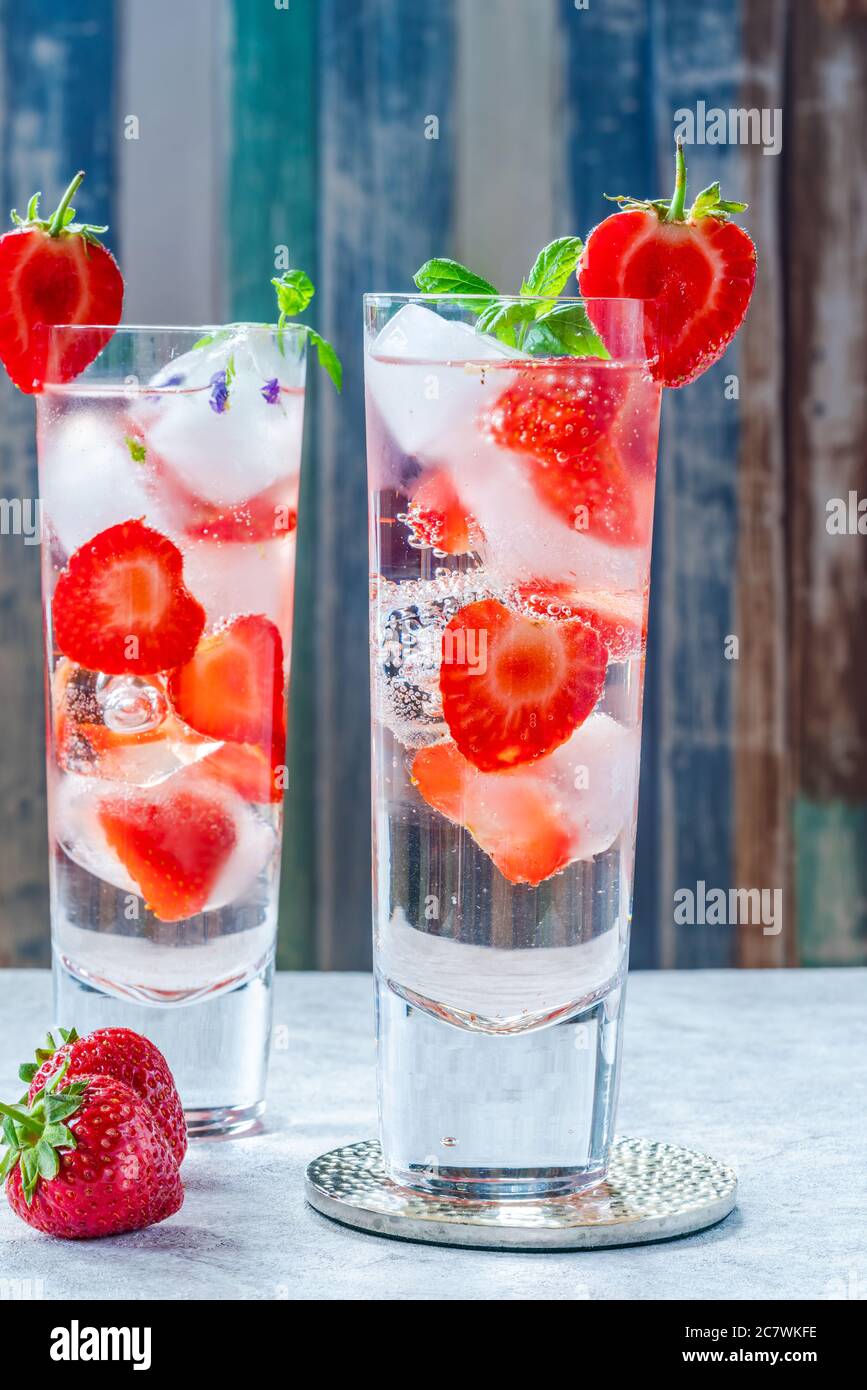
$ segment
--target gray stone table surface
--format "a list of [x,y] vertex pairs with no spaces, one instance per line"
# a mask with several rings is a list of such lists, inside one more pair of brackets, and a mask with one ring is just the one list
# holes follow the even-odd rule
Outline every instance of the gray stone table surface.
[[[288,1028],[288,1048],[273,1052],[267,1119],[262,1133],[229,1141],[195,1144],[184,1166],[186,1202],[175,1218],[143,1232],[98,1242],[55,1242],[25,1227],[0,1201],[0,1279],[33,1281],[45,1298],[408,1300],[867,1298],[867,970],[635,973],[630,978],[619,1131],[701,1148],[736,1166],[740,1181],[739,1206],[723,1223],[697,1236],[651,1245],[572,1253],[479,1252],[394,1241],[354,1231],[325,1219],[306,1205],[303,1194],[304,1165],[326,1149],[376,1134],[371,980],[366,975],[286,974],[278,976],[275,1023]],[[50,983],[47,971],[2,971],[0,975],[0,1095],[17,1095],[16,1065],[50,1023]]]

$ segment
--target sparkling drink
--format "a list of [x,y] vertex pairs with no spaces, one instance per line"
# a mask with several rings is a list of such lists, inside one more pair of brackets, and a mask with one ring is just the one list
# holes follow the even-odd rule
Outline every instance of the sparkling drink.
[[632,892],[645,642],[660,390],[647,371],[643,304],[623,299],[586,304],[600,356],[533,356],[477,331],[468,299],[369,296],[364,301],[371,537],[371,674],[373,714],[374,918],[381,1131],[386,1167],[397,1181],[439,1194],[517,1198],[573,1192],[604,1177],[615,1111]]
[[[120,328],[88,368],[69,384],[48,385],[37,399],[47,686],[49,822],[53,948],[58,1022],[84,1029],[121,1022],[153,1038],[172,1064],[193,1132],[217,1132],[249,1126],[262,1110],[276,929],[295,544],[303,421],[305,331],[239,325],[219,330]],[[97,329],[52,329],[52,352],[88,354],[84,340]]]

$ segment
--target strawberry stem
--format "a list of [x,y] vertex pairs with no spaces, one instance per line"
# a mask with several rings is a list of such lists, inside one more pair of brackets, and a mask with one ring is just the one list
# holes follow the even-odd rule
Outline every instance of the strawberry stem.
[[0,1113],[6,1116],[25,1129],[40,1135],[43,1131],[44,1125],[41,1120],[32,1118],[17,1107],[12,1107],[0,1102]]
[[674,194],[671,200],[668,212],[664,220],[666,223],[683,222],[685,218],[685,208],[687,185],[687,174],[682,140],[678,138],[676,144],[676,180]]
[[65,214],[72,198],[81,184],[85,175],[85,171],[79,170],[70,183],[50,221],[47,230],[49,236],[56,237],[63,231],[65,223]]

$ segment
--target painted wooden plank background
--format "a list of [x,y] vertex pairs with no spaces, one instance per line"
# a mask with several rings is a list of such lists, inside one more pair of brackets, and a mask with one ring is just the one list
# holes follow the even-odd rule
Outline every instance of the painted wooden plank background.
[[[46,206],[54,207],[73,172],[81,166],[87,170],[87,184],[77,202],[82,213],[94,207],[114,220],[114,134],[113,77],[115,54],[114,7],[110,0],[81,0],[80,4],[47,7],[38,0],[0,0],[0,218],[14,205],[22,211],[34,190],[42,189]],[[44,738],[38,546],[26,546],[20,536],[0,535],[0,700],[4,728],[0,758],[0,898],[2,902],[0,965],[47,963],[49,952],[46,810],[44,792]],[[33,499],[36,495],[34,402],[13,390],[4,372],[0,371],[0,497]]]
[[[865,351],[865,0],[590,0],[483,0],[287,0],[155,0],[146,8],[131,0],[0,0],[0,207],[23,202],[36,185],[54,197],[75,165],[85,165],[94,206],[106,211],[128,275],[128,321],[268,317],[276,246],[309,271],[320,289],[310,317],[339,345],[348,373],[342,400],[314,375],[309,400],[293,666],[291,760],[281,913],[281,963],[345,968],[369,961],[369,864],[365,497],[360,295],[365,289],[409,289],[412,270],[431,253],[457,254],[508,287],[543,241],[566,230],[582,234],[608,211],[602,192],[668,193],[675,109],[697,104],[784,109],[784,153],[767,158],[757,146],[695,146],[688,150],[692,191],[719,176],[726,192],[752,202],[745,221],[760,243],[760,280],[748,325],[734,350],[699,383],[665,400],[655,547],[636,892],[634,961],[638,966],[867,961],[867,667],[859,647],[867,583],[867,537],[827,535],[827,498],[866,491]],[[0,537],[0,702],[17,737],[0,758],[0,963],[47,959],[44,819],[37,556],[17,538]],[[674,925],[673,892],[703,880],[709,886],[784,887],[785,932]],[[0,494],[33,495],[32,407],[0,380]],[[140,141],[124,141],[124,115],[140,116]],[[740,639],[738,660],[725,659],[726,635]],[[739,398],[726,399],[725,384],[736,374]],[[438,139],[424,138],[434,115]]]

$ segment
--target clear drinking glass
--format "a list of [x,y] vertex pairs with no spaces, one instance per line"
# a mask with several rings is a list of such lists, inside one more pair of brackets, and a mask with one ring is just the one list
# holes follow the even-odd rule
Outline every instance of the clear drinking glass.
[[569,1194],[605,1175],[616,1105],[632,891],[646,623],[660,392],[649,371],[645,305],[635,300],[559,301],[590,356],[558,355],[555,341],[518,310],[517,348],[478,331],[478,310],[468,297],[366,295],[365,354],[371,538],[374,875],[374,942],[381,1134],[386,1170],[400,1183],[440,1195],[509,1199]]
[[[54,380],[37,399],[46,654],[49,834],[56,1021],[83,1031],[107,1025],[128,1025],[157,1042],[173,1068],[192,1133],[217,1133],[249,1127],[263,1110],[277,913],[295,545],[304,406],[305,330],[233,324],[227,328],[87,327],[50,330]],[[77,376],[73,372],[101,346],[100,354]]]

